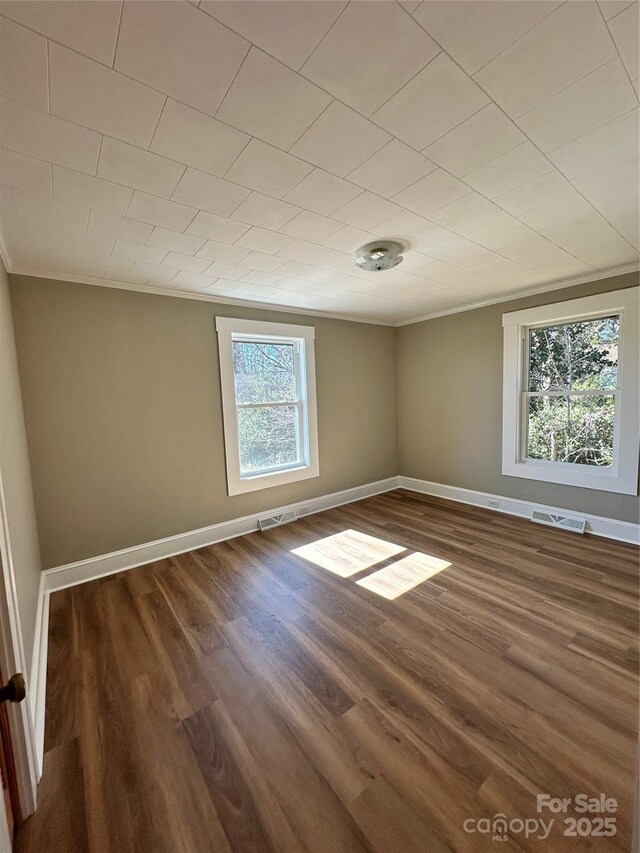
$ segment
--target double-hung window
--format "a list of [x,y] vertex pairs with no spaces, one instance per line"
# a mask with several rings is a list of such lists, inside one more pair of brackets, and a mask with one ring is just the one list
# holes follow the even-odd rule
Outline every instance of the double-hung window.
[[637,494],[639,415],[638,287],[512,313],[504,315],[503,474],[629,494]]
[[216,321],[219,349],[228,490],[231,495],[314,477],[319,475],[315,388],[314,327],[251,321],[219,317]]

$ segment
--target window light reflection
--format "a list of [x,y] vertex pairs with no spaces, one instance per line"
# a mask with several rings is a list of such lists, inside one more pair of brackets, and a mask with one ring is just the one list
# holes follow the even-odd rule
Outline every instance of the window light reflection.
[[385,598],[392,600],[407,592],[451,565],[449,562],[426,554],[416,552],[377,571],[357,581],[357,584]]
[[349,529],[294,549],[293,553],[341,577],[346,578],[387,559],[405,550],[405,547],[354,530]]

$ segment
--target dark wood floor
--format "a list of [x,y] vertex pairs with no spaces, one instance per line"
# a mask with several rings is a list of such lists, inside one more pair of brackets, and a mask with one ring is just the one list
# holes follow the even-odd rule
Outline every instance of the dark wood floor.
[[[306,518],[266,533],[257,533],[57,593],[51,599],[45,767],[38,812],[19,830],[18,851],[64,853],[224,853],[228,851],[425,853],[496,850],[490,835],[464,832],[464,822],[503,813],[510,819],[537,818],[536,795],[605,794],[618,800],[616,836],[563,838],[563,815],[559,815],[547,841],[512,833],[507,850],[629,851],[637,737],[638,551],[630,545],[551,530],[484,510],[397,491]],[[396,600],[387,600],[356,583],[375,568],[344,578],[291,553],[292,549],[350,529],[408,548],[386,564],[418,551],[452,564]]]

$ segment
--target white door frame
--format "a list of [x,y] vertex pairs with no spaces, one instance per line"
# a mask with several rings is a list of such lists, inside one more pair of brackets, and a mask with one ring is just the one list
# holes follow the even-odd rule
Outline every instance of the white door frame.
[[[4,678],[9,679],[16,671],[27,675],[27,665],[22,638],[22,629],[18,606],[14,567],[8,526],[4,490],[0,471],[0,560],[2,570],[0,576],[0,665]],[[9,704],[8,711],[20,802],[23,819],[34,812],[36,807],[37,785],[41,775],[37,754],[32,712],[37,685],[32,685],[27,678],[27,695],[24,701],[18,704]],[[4,812],[1,808],[0,831],[0,852],[4,841],[8,841],[8,831]]]

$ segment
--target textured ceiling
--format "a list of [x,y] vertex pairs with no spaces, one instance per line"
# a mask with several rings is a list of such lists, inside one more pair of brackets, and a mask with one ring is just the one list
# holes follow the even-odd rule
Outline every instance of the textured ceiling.
[[[1,3],[1,234],[9,270],[194,293],[393,322],[490,300],[638,262],[638,3],[624,0],[468,2],[236,2],[155,2],[17,0]],[[352,251],[376,236],[401,239],[410,247],[401,266],[383,273],[360,272],[353,263]]]

